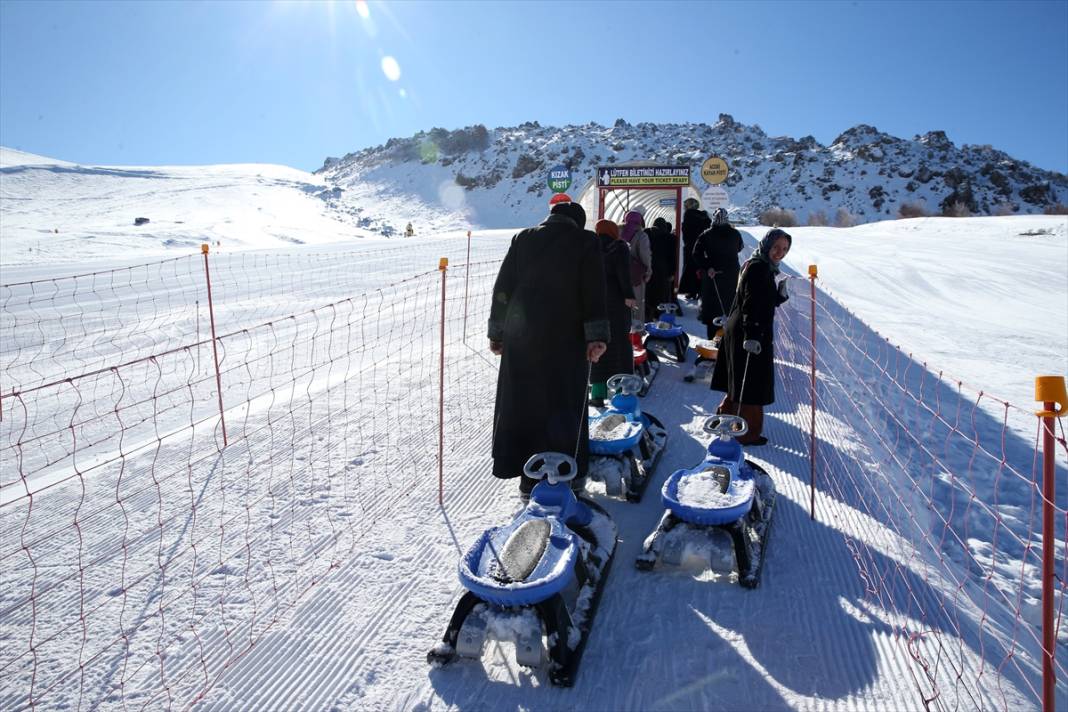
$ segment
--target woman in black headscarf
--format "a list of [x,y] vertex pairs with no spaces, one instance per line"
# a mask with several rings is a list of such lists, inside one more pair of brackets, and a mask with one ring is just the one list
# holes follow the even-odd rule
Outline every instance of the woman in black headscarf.
[[726,323],[723,343],[715,367],[711,384],[713,390],[727,392],[716,412],[741,415],[749,425],[748,433],[738,440],[744,445],[764,445],[768,440],[762,435],[763,407],[774,402],[774,369],[773,326],[775,309],[787,299],[784,279],[776,286],[776,278],[780,270],[780,263],[791,247],[792,237],[780,228],[772,228],[762,239],[757,250],[742,268],[734,304]]

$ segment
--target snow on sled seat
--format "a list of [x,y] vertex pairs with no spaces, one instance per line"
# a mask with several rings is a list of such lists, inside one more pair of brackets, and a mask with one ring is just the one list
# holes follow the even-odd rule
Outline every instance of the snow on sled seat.
[[548,521],[541,519],[525,521],[510,535],[498,557],[496,577],[503,583],[522,582],[533,572],[546,550],[551,529]]

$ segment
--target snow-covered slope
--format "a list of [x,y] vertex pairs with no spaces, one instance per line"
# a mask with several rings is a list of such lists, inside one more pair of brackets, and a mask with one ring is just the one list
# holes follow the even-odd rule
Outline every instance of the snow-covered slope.
[[[223,248],[263,248],[347,240],[374,234],[370,229],[342,220],[326,200],[332,193],[321,177],[283,166],[262,164],[155,167],[113,167],[83,166],[3,148],[0,152],[0,263],[9,264],[116,256],[147,255],[194,249],[201,243],[221,241]],[[147,224],[135,225],[135,218],[149,218]]]
[[328,158],[319,173],[338,189],[337,204],[359,206],[372,215],[425,224],[432,228],[477,226],[498,227],[532,223],[543,216],[548,196],[547,173],[554,165],[567,165],[573,173],[572,196],[592,178],[598,165],[637,161],[692,165],[696,184],[705,186],[697,174],[700,164],[712,154],[726,158],[731,168],[727,183],[734,219],[751,223],[767,208],[778,206],[794,211],[803,225],[820,212],[832,223],[840,209],[846,209],[857,222],[869,222],[895,217],[906,203],[929,214],[940,214],[945,206],[961,203],[974,215],[1041,213],[1048,205],[1068,203],[1068,176],[1042,170],[988,146],[955,146],[942,131],[933,131],[906,141],[865,125],[854,126],[825,147],[812,138],[768,137],[758,125],[747,126],[722,113],[715,124],[629,124],[620,118],[611,128],[592,123],[551,128],[534,122],[490,131],[479,125],[455,131],[436,129],[336,158]]
[[[33,497],[33,526],[64,531],[26,557],[22,510],[0,520],[8,561],[0,588],[7,659],[18,659],[0,688],[7,707],[20,708],[31,693],[46,707],[163,707],[287,709],[914,709],[934,687],[944,707],[1035,710],[1034,575],[1009,546],[1028,521],[1019,490],[1009,478],[966,501],[1001,501],[997,523],[974,506],[966,523],[952,522],[977,552],[997,542],[1001,565],[992,579],[912,544],[927,536],[900,526],[906,505],[881,515],[876,503],[908,504],[927,453],[903,440],[891,459],[866,421],[871,396],[845,411],[820,410],[821,468],[816,520],[809,520],[807,362],[796,347],[808,325],[802,294],[786,303],[779,327],[781,342],[779,397],[766,418],[770,445],[750,452],[773,475],[781,493],[763,583],[756,592],[687,572],[638,573],[631,564],[663,509],[655,493],[669,472],[700,460],[707,439],[699,427],[719,399],[704,383],[684,383],[680,366],[668,362],[643,405],[670,429],[669,447],[641,504],[605,501],[622,535],[577,684],[567,691],[547,686],[544,675],[514,666],[507,645],[490,645],[483,660],[432,670],[423,657],[441,634],[461,591],[454,564],[485,527],[506,522],[516,509],[515,484],[491,477],[489,453],[496,360],[485,352],[482,330],[496,264],[509,244],[504,231],[474,236],[470,338],[459,341],[460,301],[451,301],[444,509],[437,506],[434,409],[438,274],[424,276],[425,288],[379,291],[368,312],[397,338],[370,338],[375,329],[332,327],[330,309],[321,326],[357,355],[322,367],[295,390],[287,356],[254,366],[280,382],[266,411],[246,411],[239,405],[257,391],[241,381],[224,385],[235,441],[218,452],[207,427],[130,454],[121,486],[99,471]],[[1025,406],[1027,396],[1000,392],[993,379],[1011,368],[1031,373],[1068,354],[1062,331],[1039,324],[1064,324],[1068,304],[1064,218],[1034,217],[886,222],[847,230],[798,229],[787,267],[800,274],[810,260],[821,264],[822,284],[869,322],[941,369],[930,349],[960,360],[958,378]],[[236,284],[233,299],[293,304],[312,298],[330,302],[412,276],[412,262],[374,259],[369,241],[338,251],[335,260],[366,266],[333,295],[308,275],[286,273],[271,294],[250,283]],[[1010,591],[1025,578],[1021,617],[994,606],[973,608],[967,591],[927,575],[935,563],[981,583],[981,589]],[[417,264],[432,265],[441,254],[462,263],[467,241],[457,236],[401,243]],[[865,389],[826,350],[820,366],[824,405],[839,388],[862,399]],[[253,353],[332,342],[305,328],[299,338],[271,333]],[[1017,351],[1009,338],[1022,311],[1033,315],[1034,351]],[[179,324],[189,304],[159,298],[168,326]],[[978,412],[971,418],[985,438],[1000,436],[1001,421]],[[97,316],[121,338],[120,306],[109,302]],[[84,408],[114,405],[115,394],[86,388]],[[15,319],[32,333],[40,329],[42,302]],[[877,405],[897,415],[909,405],[888,388]],[[42,592],[32,627],[24,598],[34,584]],[[967,396],[943,401],[943,411],[970,414]],[[1030,441],[1008,433],[1011,465]],[[70,396],[53,404],[64,428],[70,423]],[[864,475],[850,499],[832,487]],[[197,551],[205,574],[188,597]],[[904,584],[917,606],[890,601]],[[936,437],[938,458],[961,446]],[[3,281],[16,281],[32,268],[13,265]],[[927,685],[921,665],[931,660],[937,684]],[[859,487],[888,482],[898,496]],[[859,320],[847,330],[862,342],[867,328]],[[264,276],[279,262],[253,260]],[[1050,288],[1031,281],[1033,275],[1056,277]],[[465,281],[457,269],[451,287],[458,296]],[[905,627],[927,631],[911,640],[899,632]],[[690,307],[683,324],[699,334]],[[955,501],[941,488],[934,505]],[[128,387],[153,389],[153,377]],[[751,247],[761,230],[746,229]],[[183,407],[165,417],[187,418]],[[990,348],[976,346],[990,332]]]
[[[235,435],[248,435],[219,453],[204,427],[188,436],[178,427],[188,410],[168,410],[176,437],[162,446],[131,454],[122,491],[99,472],[33,498],[34,526],[61,525],[63,536],[43,542],[46,555],[36,561],[19,548],[23,515],[6,515],[3,607],[6,660],[17,658],[0,691],[14,709],[34,692],[46,707],[179,706],[207,687],[198,709],[907,709],[924,705],[912,675],[919,675],[915,651],[943,642],[985,693],[970,706],[1009,709],[1033,708],[1033,596],[1023,600],[1022,617],[973,609],[958,589],[939,598],[891,517],[877,519],[865,507],[885,492],[858,490],[848,501],[830,487],[863,473],[908,495],[916,463],[931,464],[918,446],[891,458],[863,408],[821,415],[822,468],[817,521],[809,521],[805,360],[783,362],[779,401],[767,413],[771,445],[753,454],[774,473],[781,495],[763,588],[753,593],[682,573],[644,576],[631,567],[643,537],[660,516],[656,490],[673,468],[693,465],[706,437],[699,430],[719,399],[704,384],[684,384],[679,367],[668,363],[644,405],[670,428],[669,448],[641,505],[606,502],[623,534],[578,684],[572,691],[544,685],[544,675],[518,669],[495,647],[484,662],[433,671],[424,662],[460,592],[454,562],[484,527],[507,521],[516,506],[514,486],[489,474],[490,428],[496,363],[481,338],[494,264],[503,255],[509,234],[543,216],[545,162],[569,158],[589,166],[605,151],[531,125],[495,135],[509,147],[494,158],[489,148],[426,163],[340,161],[318,177],[276,165],[152,169],[90,168],[5,151],[0,176],[3,284],[76,271],[41,260],[118,262],[148,252],[195,253],[197,242],[221,239],[219,327],[226,332],[249,326],[233,302],[265,315],[255,323],[380,289],[355,329],[330,331],[334,313],[321,326],[351,348],[338,365],[292,376],[289,351],[255,366],[282,384],[271,389],[271,410],[241,409],[254,391],[234,372],[224,387]],[[1068,359],[1068,223],[1062,216],[883,221],[849,229],[797,228],[788,267],[799,276],[811,262],[821,266],[820,284],[859,316],[854,335],[870,327],[975,388],[1028,407],[1031,378],[1064,371]],[[95,297],[90,283],[67,318],[44,320],[57,309],[52,288],[18,314],[3,314],[10,327],[50,341],[40,360],[69,356],[61,375],[85,371],[98,346],[78,348],[87,323],[124,355],[125,341],[161,337],[156,351],[200,340],[200,308],[160,290],[129,298],[152,314],[166,333],[145,334],[123,322],[126,291],[109,291],[107,301]],[[470,286],[474,310],[463,344],[451,332],[445,509],[437,507],[432,344],[436,343],[438,274],[393,291],[383,286],[432,269],[440,256],[465,259],[461,234],[431,240],[424,237],[458,221],[502,224],[512,229],[475,235],[471,259],[485,264]],[[976,552],[999,542],[1000,570],[983,584],[1008,590],[1026,573],[1029,597],[1036,582],[1004,532],[1023,532],[1028,514],[1007,477],[967,501],[1001,501],[999,522],[978,515],[960,528]],[[866,587],[862,573],[905,572],[902,576],[921,601],[949,602],[952,610],[923,619],[935,632],[908,647],[896,630],[903,611],[882,602]],[[256,342],[230,341],[234,361],[242,354],[340,346],[309,328]],[[370,240],[341,248],[323,244],[415,220],[418,238],[388,245],[398,253],[373,255]],[[633,127],[589,128],[598,146],[620,134],[619,161],[660,142]],[[115,395],[85,388],[85,404],[62,397],[52,412],[66,432],[74,407],[111,412]],[[281,252],[246,260],[225,252],[236,242],[243,248],[284,246],[308,272],[279,270]],[[809,326],[800,293],[784,307],[780,335],[790,339]],[[849,393],[865,395],[847,370],[824,371],[820,388],[825,396],[845,382]],[[202,584],[193,604],[174,596],[187,590],[201,541]],[[251,569],[233,549],[269,552],[267,568]],[[842,172],[873,163],[840,146]],[[696,144],[679,155],[657,148],[663,160],[698,160],[705,151]],[[948,708],[964,698],[938,665]],[[985,437],[1001,435],[1000,419],[976,417]],[[1034,435],[1010,430],[1011,453],[1019,453]],[[26,591],[45,591],[31,626]],[[909,405],[891,392],[880,405],[895,412]],[[277,496],[280,519],[254,507]],[[353,265],[345,281],[321,264]],[[455,179],[493,175],[467,191]],[[375,322],[399,338],[372,339]],[[942,405],[947,413],[970,405],[964,397]],[[737,131],[739,144],[751,147],[757,133]],[[458,328],[459,300],[450,302],[451,328]],[[958,641],[953,627],[980,633]],[[153,389],[152,375],[129,389]],[[4,390],[21,383],[4,371]],[[69,590],[45,586],[65,576]],[[748,247],[763,231],[746,228]],[[151,483],[155,472],[181,474]],[[730,189],[744,196],[747,177]]]
[[1035,375],[1068,373],[1068,217],[1040,215],[973,218],[922,218],[874,223],[847,229],[806,227],[789,229],[795,240],[787,261],[803,276],[809,264],[818,264],[820,284],[873,328],[951,377],[1023,406],[1030,402]]

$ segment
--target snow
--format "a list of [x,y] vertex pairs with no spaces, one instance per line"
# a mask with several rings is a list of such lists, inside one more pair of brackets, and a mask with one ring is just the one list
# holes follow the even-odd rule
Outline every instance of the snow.
[[714,474],[708,471],[702,471],[682,477],[679,482],[678,491],[678,499],[681,504],[697,508],[727,508],[737,506],[752,497],[754,486],[753,479],[732,478],[726,492],[722,492]]
[[605,441],[619,440],[630,437],[641,427],[639,423],[629,422],[624,415],[609,415],[594,421],[594,425],[589,432],[589,437],[594,440]]
[[[552,689],[544,673],[518,668],[502,646],[488,646],[483,658],[434,669],[425,663],[461,594],[455,562],[486,528],[509,522],[519,508],[515,482],[492,477],[490,452],[496,359],[483,348],[484,309],[474,309],[466,342],[449,342],[444,507],[437,506],[435,381],[430,346],[436,334],[436,300],[395,282],[435,268],[439,256],[465,262],[464,230],[439,234],[418,221],[414,240],[380,237],[381,224],[405,225],[411,213],[400,197],[376,208],[391,213],[385,223],[361,228],[357,202],[379,196],[372,182],[336,199],[320,177],[277,166],[109,168],[79,166],[4,150],[0,155],[0,283],[55,277],[198,253],[201,241],[223,240],[214,266],[257,279],[229,281],[218,317],[232,331],[382,288],[384,311],[390,298],[413,299],[412,324],[354,320],[366,343],[391,345],[371,373],[344,367],[303,377],[227,413],[228,423],[243,421],[264,438],[216,451],[217,412],[183,437],[189,413],[172,413],[116,442],[107,439],[27,483],[5,459],[1,503],[33,491],[33,515],[1,509],[0,664],[6,664],[0,706],[23,708],[32,685],[44,708],[173,707],[205,709],[915,709],[931,691],[925,661],[947,707],[1036,709],[1036,583],[1030,490],[996,467],[976,466],[973,497],[959,482],[976,452],[945,437],[910,441],[926,429],[896,390],[858,366],[851,374],[831,344],[821,344],[820,476],[815,520],[809,517],[807,362],[791,347],[777,353],[781,388],[765,422],[770,445],[748,452],[775,480],[778,496],[766,570],[756,592],[703,576],[635,572],[633,561],[664,510],[656,494],[668,473],[701,462],[709,438],[700,428],[719,400],[704,384],[681,381],[686,364],[665,363],[642,407],[658,416],[671,438],[641,504],[600,499],[621,537],[574,689]],[[1068,371],[1068,224],[1063,216],[896,220],[848,229],[795,228],[786,273],[802,279],[810,262],[820,265],[819,287],[860,319],[846,333],[861,341],[866,324],[926,365],[924,384],[944,370],[943,410],[966,409],[979,390],[1030,410],[1034,374]],[[178,299],[177,284],[150,283],[160,335],[123,321],[124,292],[78,313],[108,338],[100,348],[56,341],[65,324],[44,319],[49,300],[21,304],[4,296],[1,385],[6,393],[50,377],[111,365],[133,349],[197,343],[193,300]],[[492,265],[471,275],[472,304],[483,304],[514,228],[475,234],[471,259]],[[779,338],[792,345],[807,332],[807,280],[797,279],[779,320]],[[1034,430],[1008,418],[1007,463],[1030,473]],[[973,420],[983,441],[999,437],[1006,414],[985,400]],[[31,365],[9,359],[39,329],[51,340]],[[92,466],[116,451],[130,460],[120,482]],[[350,409],[320,421],[322,392],[347,396]],[[59,531],[30,563],[18,543],[53,529]],[[308,334],[278,321],[272,339],[305,348]],[[35,633],[23,604],[33,580],[41,600]],[[958,532],[968,552],[914,548],[918,539],[950,544]],[[973,607],[985,590],[1010,592],[1004,606]],[[851,496],[832,485],[863,475],[871,487]],[[529,619],[512,617],[493,623],[504,634],[529,626]],[[69,422],[72,396],[53,403],[59,423]],[[0,446],[15,437],[5,399]],[[307,402],[303,425],[276,416]],[[195,573],[199,603],[177,595]],[[960,574],[960,583],[925,575],[935,566]],[[922,456],[933,449],[951,470],[939,472]],[[32,647],[41,656],[36,684],[26,663]],[[689,304],[679,325],[702,334]],[[976,700],[954,679],[981,680]],[[149,472],[180,472],[168,482],[145,482]],[[750,249],[765,228],[741,227]],[[1061,627],[1057,662],[1065,660],[1068,631]],[[27,463],[45,462],[45,449],[24,453]],[[452,268],[450,290],[463,285],[462,269]],[[380,335],[411,337],[402,347]],[[272,541],[267,558],[253,545]],[[104,644],[125,634],[117,652]],[[971,386],[958,397],[955,378]],[[202,496],[195,518],[187,506]]]
[[[786,260],[790,275],[806,276],[809,263],[818,265],[820,286],[893,343],[903,345],[917,359],[971,386],[1022,407],[1031,407],[1035,375],[1068,373],[1068,216],[1010,216],[978,218],[920,218],[868,224],[848,229],[805,227],[788,229],[794,240]],[[762,236],[761,228],[746,228],[748,244]],[[796,281],[788,286],[794,294],[809,287]]]

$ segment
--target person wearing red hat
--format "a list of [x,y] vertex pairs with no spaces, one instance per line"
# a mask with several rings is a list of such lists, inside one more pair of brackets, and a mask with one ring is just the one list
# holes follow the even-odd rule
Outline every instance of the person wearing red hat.
[[553,206],[560,203],[568,203],[573,202],[571,198],[565,193],[559,193],[552,196],[549,201],[549,205]]

